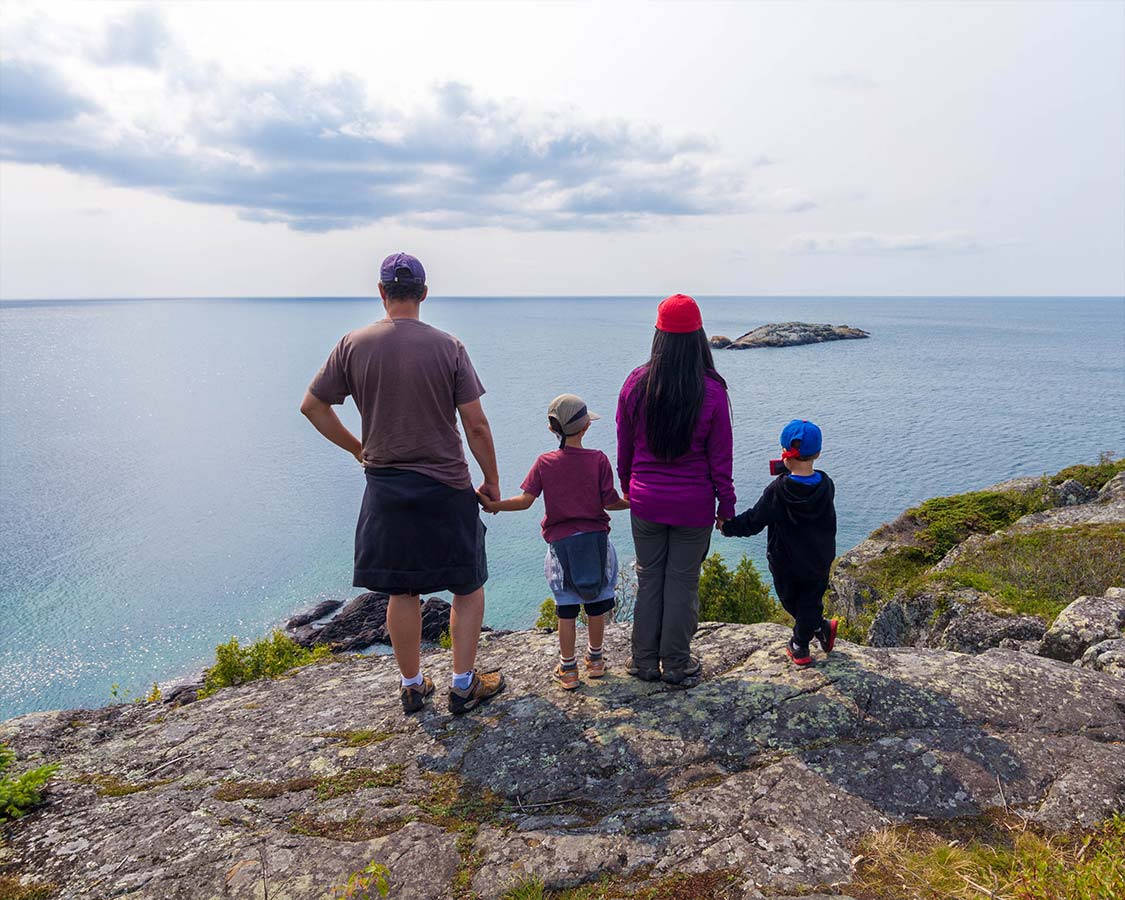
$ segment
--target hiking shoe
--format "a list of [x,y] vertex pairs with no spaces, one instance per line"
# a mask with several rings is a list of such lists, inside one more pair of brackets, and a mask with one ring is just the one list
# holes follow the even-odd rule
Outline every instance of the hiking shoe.
[[600,678],[604,676],[607,670],[607,666],[604,657],[600,655],[596,658],[586,655],[584,659],[587,677],[593,679]]
[[565,690],[572,690],[579,687],[579,674],[577,664],[566,668],[561,664],[557,664],[552,673],[553,679]]
[[786,645],[786,654],[795,665],[800,668],[808,667],[813,663],[808,644],[800,644],[795,641],[797,640],[790,638]]
[[650,682],[658,681],[661,676],[660,671],[658,667],[649,667],[639,666],[635,664],[631,657],[627,663],[626,670],[628,674],[643,681]]
[[834,618],[833,619],[824,621],[821,626],[815,633],[816,638],[821,648],[826,655],[831,653],[835,644],[838,627],[838,620]]
[[400,695],[404,713],[408,714],[422,710],[426,700],[434,691],[434,685],[429,676],[424,676],[421,685],[400,686]]
[[505,686],[504,676],[497,670],[484,673],[479,673],[474,671],[473,678],[468,688],[462,690],[451,686],[449,693],[449,711],[455,715],[467,712],[501,692]]
[[694,656],[689,656],[688,661],[682,668],[673,669],[665,668],[661,676],[662,681],[671,684],[680,684],[686,680],[697,676],[702,672],[702,667],[700,659]]

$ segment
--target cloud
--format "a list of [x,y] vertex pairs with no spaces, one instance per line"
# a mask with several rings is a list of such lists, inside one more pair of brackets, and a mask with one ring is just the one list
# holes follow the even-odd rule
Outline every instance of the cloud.
[[153,7],[143,6],[132,10],[124,16],[107,23],[101,39],[90,48],[89,57],[102,65],[131,65],[158,69],[164,49],[170,44],[170,37],[161,12]]
[[44,65],[28,61],[0,62],[0,127],[11,124],[19,126],[66,121],[96,109],[93,103],[68,87],[61,77]]
[[[158,66],[168,34],[157,11],[145,7],[110,24],[92,56],[99,64],[85,80],[101,87],[98,107],[68,87],[60,74],[40,64],[2,62],[6,104],[0,124],[0,159],[49,165],[190,202],[232,207],[246,220],[317,232],[357,227],[388,219],[434,229],[493,225],[518,229],[624,229],[666,218],[755,211],[799,211],[813,204],[788,189],[765,194],[748,189],[744,174],[723,158],[710,139],[698,134],[666,135],[659,126],[620,119],[590,120],[571,109],[534,108],[516,101],[486,98],[461,82],[438,84],[412,109],[395,108],[372,99],[362,81],[347,73],[325,78],[294,70],[254,80],[236,80],[216,65],[196,66],[181,53],[168,56],[177,62],[130,83],[130,94],[118,93],[106,65]],[[48,122],[51,129],[24,127],[30,122]]]
[[878,88],[878,83],[867,76],[856,72],[846,71],[841,72],[821,74],[815,80],[824,85],[842,90],[855,91],[869,91]]
[[787,244],[787,252],[799,254],[879,255],[942,254],[978,252],[1000,244],[984,242],[970,234],[950,232],[929,235],[911,234],[879,234],[863,232],[844,233],[806,233],[793,236]]

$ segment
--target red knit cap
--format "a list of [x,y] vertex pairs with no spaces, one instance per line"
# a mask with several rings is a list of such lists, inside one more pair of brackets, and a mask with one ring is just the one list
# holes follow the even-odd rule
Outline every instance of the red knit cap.
[[682,294],[674,294],[661,302],[658,308],[658,314],[656,324],[658,330],[670,333],[690,333],[704,328],[700,310],[692,297]]

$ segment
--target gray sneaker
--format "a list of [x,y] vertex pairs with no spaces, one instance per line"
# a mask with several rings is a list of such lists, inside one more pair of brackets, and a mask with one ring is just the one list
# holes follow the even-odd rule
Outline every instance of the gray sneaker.
[[660,676],[662,681],[666,683],[677,685],[682,683],[687,680],[695,678],[700,675],[702,668],[700,658],[690,655],[688,661],[682,668],[674,669],[665,668]]

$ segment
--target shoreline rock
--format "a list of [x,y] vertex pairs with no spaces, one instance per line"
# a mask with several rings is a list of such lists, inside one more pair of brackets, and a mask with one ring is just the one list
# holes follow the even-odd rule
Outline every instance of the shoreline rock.
[[[496,900],[521,878],[536,875],[553,891],[610,878],[644,888],[672,873],[736,872],[742,898],[809,893],[837,883],[846,895],[857,843],[874,830],[924,817],[944,820],[1010,805],[1046,828],[1088,827],[1125,809],[1125,771],[1118,763],[1125,736],[1125,680],[1025,653],[994,650],[975,656],[921,648],[868,648],[843,641],[811,670],[797,670],[784,660],[785,627],[703,623],[693,645],[703,663],[702,681],[688,691],[629,678],[621,668],[630,651],[628,625],[607,626],[608,677],[564,693],[547,678],[558,639],[532,631],[482,639],[481,665],[502,664],[509,683],[506,692],[465,717],[448,716],[441,693],[417,716],[402,716],[392,658],[348,655],[292,671],[283,677],[227,688],[186,707],[142,704],[31,714],[0,724],[0,736],[26,765],[61,764],[41,806],[5,832],[8,871],[41,878],[67,897],[137,896],[138,900],[260,899],[264,881],[285,900],[321,899],[371,861],[388,866],[393,898],[447,900],[459,885]],[[450,653],[425,652],[422,666],[439,681],[448,676]],[[793,816],[793,797],[821,798]]]
[[871,337],[868,332],[845,325],[820,324],[797,322],[784,322],[760,326],[734,339],[721,335],[715,335],[709,340],[713,348],[720,349],[751,349],[795,346],[841,340],[862,339]]
[[[389,595],[377,592],[366,592],[343,604],[338,601],[326,601],[289,619],[285,630],[295,642],[307,649],[322,644],[338,652],[359,651],[376,644],[390,644],[390,637],[386,627],[386,617]],[[434,596],[423,601],[419,596],[422,612],[422,640],[434,644],[449,628],[451,605],[443,600]],[[336,613],[323,624],[315,624],[317,620],[332,612]]]

